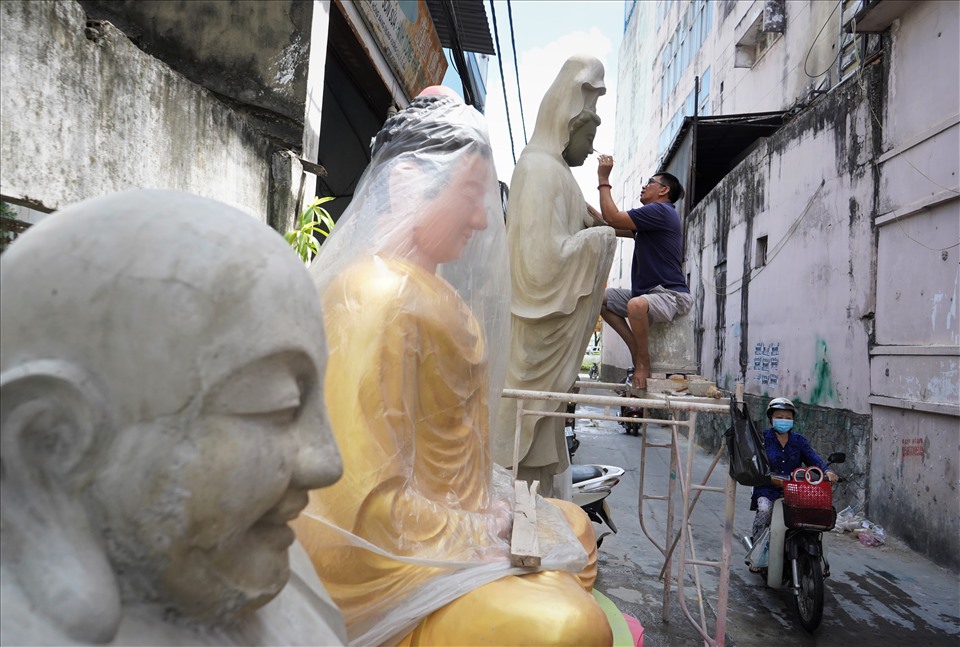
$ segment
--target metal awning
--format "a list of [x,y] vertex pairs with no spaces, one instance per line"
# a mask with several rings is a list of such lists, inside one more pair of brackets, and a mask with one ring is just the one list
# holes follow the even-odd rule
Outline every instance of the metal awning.
[[[786,111],[700,117],[697,120],[694,190],[690,203],[693,207],[701,200],[750,152],[758,141],[773,134],[785,124],[788,117]],[[693,117],[686,117],[664,158],[658,170],[670,172],[677,176],[685,187],[690,187],[689,166],[693,144]]]
[[452,13],[461,48],[465,51],[492,55],[496,54],[492,40],[490,28],[483,0],[425,0],[427,4],[442,46],[446,48],[454,48],[454,39],[442,4],[447,4]]

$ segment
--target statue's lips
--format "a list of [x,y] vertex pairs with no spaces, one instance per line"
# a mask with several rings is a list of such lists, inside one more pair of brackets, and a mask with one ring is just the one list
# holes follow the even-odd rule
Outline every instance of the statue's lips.
[[251,530],[259,535],[264,535],[271,543],[275,542],[286,547],[293,543],[294,537],[294,531],[288,526],[289,522],[295,519],[308,503],[308,493],[303,490],[290,490],[278,504],[272,508],[254,524]]
[[290,526],[285,523],[281,524],[259,522],[251,527],[251,534],[278,548],[284,549],[290,546],[293,542],[295,538],[294,532]]

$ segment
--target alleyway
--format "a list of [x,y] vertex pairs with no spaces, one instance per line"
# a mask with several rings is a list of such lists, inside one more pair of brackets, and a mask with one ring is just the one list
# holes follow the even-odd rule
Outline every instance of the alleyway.
[[[864,547],[849,534],[827,533],[823,541],[833,570],[827,586],[823,623],[812,637],[797,622],[791,593],[767,589],[758,576],[749,573],[743,563],[744,550],[738,538],[747,533],[754,515],[749,510],[750,489],[738,486],[726,645],[740,647],[780,645],[788,635],[790,646],[825,645],[954,646],[960,643],[960,578],[914,553],[892,537],[881,547]],[[580,444],[573,462],[616,464],[627,471],[609,499],[619,534],[607,536],[601,548],[597,588],[644,625],[646,647],[703,644],[682,613],[674,588],[668,624],[661,621],[662,583],[657,580],[663,558],[641,530],[637,514],[641,438],[626,435],[618,423],[578,419],[576,431]],[[705,492],[693,515],[693,524],[699,558],[719,560],[724,499],[722,494]],[[650,448],[647,456],[645,494],[663,495],[667,494],[669,450]],[[644,502],[646,528],[663,543],[666,502]],[[712,635],[718,572],[713,568],[701,568],[709,631]],[[698,450],[693,466],[696,481],[706,473],[713,456]],[[691,576],[685,595],[688,608],[696,618],[697,599]],[[668,442],[669,428],[654,425],[649,431],[651,441]],[[708,484],[722,486],[726,478],[726,463],[721,461]],[[578,414],[592,409],[581,405]]]

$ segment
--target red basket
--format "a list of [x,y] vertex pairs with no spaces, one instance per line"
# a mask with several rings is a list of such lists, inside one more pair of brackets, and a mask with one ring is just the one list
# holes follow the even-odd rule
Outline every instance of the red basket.
[[826,478],[818,484],[812,484],[805,482],[789,481],[784,484],[784,503],[788,506],[807,509],[828,510],[833,509],[832,488],[830,481]]

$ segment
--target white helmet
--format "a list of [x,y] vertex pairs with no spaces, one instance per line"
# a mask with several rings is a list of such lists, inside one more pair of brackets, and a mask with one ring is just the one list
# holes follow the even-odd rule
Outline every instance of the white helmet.
[[792,401],[784,397],[778,397],[771,400],[766,410],[766,415],[768,419],[772,419],[772,414],[774,410],[787,410],[796,415],[796,408]]

